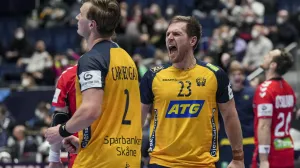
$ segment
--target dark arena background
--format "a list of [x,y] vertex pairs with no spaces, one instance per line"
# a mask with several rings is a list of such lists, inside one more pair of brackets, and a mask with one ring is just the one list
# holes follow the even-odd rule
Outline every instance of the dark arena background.
[[[55,85],[58,78],[65,69],[76,64],[81,55],[86,52],[86,43],[77,33],[77,23],[76,16],[82,3],[78,0],[0,0],[0,116],[0,168],[42,168],[47,167],[48,163],[49,144],[43,136],[46,129],[51,123],[53,108],[51,104],[55,89]],[[284,77],[290,84],[296,92],[298,109],[300,106],[300,51],[299,47],[300,35],[300,0],[124,0],[120,0],[121,12],[121,20],[116,32],[115,41],[131,55],[139,70],[139,77],[142,77],[149,68],[169,61],[165,43],[165,33],[170,19],[176,15],[193,15],[199,20],[202,26],[202,37],[195,51],[197,59],[212,63],[221,67],[227,72],[231,62],[236,60],[244,66],[245,80],[251,87],[255,88],[264,80],[264,76],[259,74],[245,78],[258,68],[264,55],[274,48],[286,48],[292,53],[294,60],[294,65]],[[292,119],[292,125],[295,154],[295,163],[299,162],[300,142],[300,126],[299,122],[300,110],[295,108]],[[149,124],[143,130],[142,162],[140,167],[147,168],[148,162]],[[66,164],[68,155],[62,148],[61,160]],[[260,37],[259,44],[253,45],[253,39]],[[226,167],[228,163],[224,162],[217,165],[221,168]]]

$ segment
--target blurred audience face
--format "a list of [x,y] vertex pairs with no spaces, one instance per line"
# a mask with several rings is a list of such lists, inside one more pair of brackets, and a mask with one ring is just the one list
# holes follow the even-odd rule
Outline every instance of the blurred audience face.
[[91,22],[88,18],[87,20],[87,13],[89,9],[92,5],[91,3],[84,3],[80,9],[80,13],[76,16],[76,18],[78,21],[78,28],[77,33],[83,37],[86,38],[88,38],[91,32],[90,26]]
[[227,40],[229,37],[229,29],[230,31],[229,26],[225,25],[223,26],[221,26],[220,29],[219,33],[221,34],[219,34],[220,36],[223,40]]
[[190,39],[187,34],[186,29],[187,23],[183,22],[176,22],[169,25],[166,35],[166,47],[168,48],[168,52],[170,60],[172,63],[176,63],[181,62],[184,58],[189,49],[191,48],[190,43]]
[[166,10],[166,17],[168,18],[172,18],[174,16],[175,12],[175,7],[173,5],[169,5]]
[[254,25],[256,26],[253,26],[251,33],[252,39],[258,39],[261,35],[262,30],[262,26],[258,25]]
[[212,57],[210,56],[205,56],[203,59],[204,62],[213,64],[214,61]]
[[277,21],[277,25],[278,23],[279,25],[284,23],[288,20],[288,16],[289,14],[287,10],[280,10],[281,11],[278,11],[276,23]]
[[227,0],[227,1],[226,5],[228,9],[232,9],[235,5],[236,4],[235,0]]
[[150,13],[157,17],[161,16],[161,10],[158,4],[154,3],[150,6]]
[[231,72],[229,76],[230,80],[231,85],[232,83],[233,88],[239,87],[243,86],[243,82],[245,78],[244,73],[242,71],[238,70]]
[[26,139],[25,138],[25,127],[21,125],[16,126],[13,130],[13,136],[19,141]]
[[15,35],[15,39],[20,40],[24,38],[25,34],[24,29],[22,28],[18,28],[15,30],[15,34],[13,35]]
[[229,70],[229,76],[230,82],[232,85],[232,87],[234,91],[238,91],[243,88],[243,83],[245,79],[245,74],[244,74],[242,65],[237,61],[233,61],[230,65]]
[[45,51],[46,47],[45,46],[45,42],[41,40],[40,40],[36,42],[36,51],[41,52]]

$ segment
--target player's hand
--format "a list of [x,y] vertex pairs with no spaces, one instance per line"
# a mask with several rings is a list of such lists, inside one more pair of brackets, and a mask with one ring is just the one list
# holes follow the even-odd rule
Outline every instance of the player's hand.
[[49,168],[64,168],[64,165],[60,162],[50,162],[49,164]]
[[66,137],[63,141],[63,145],[66,150],[70,153],[78,153],[79,147],[79,139],[77,137],[73,136],[68,136],[70,137]]
[[60,123],[59,125],[47,129],[45,135],[46,140],[51,144],[53,144],[61,142],[63,139],[64,138],[60,136],[59,131]]
[[236,160],[232,160],[231,163],[226,167],[229,168],[245,168],[244,161],[242,160],[240,161]]
[[259,168],[269,168],[269,162],[267,161],[262,161],[264,162],[260,162],[260,164]]

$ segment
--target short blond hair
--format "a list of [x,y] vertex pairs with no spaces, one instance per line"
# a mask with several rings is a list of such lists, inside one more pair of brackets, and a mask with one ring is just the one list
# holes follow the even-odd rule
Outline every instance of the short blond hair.
[[244,68],[241,63],[235,60],[231,62],[229,68],[229,73],[232,73],[236,71],[242,71],[240,72],[244,73]]

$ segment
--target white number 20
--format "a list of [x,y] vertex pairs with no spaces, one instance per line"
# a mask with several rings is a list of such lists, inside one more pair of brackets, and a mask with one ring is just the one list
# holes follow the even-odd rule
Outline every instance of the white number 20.
[[[291,113],[290,111],[285,119],[285,117],[284,113],[281,112],[281,114],[280,112],[277,118],[281,121],[276,125],[275,130],[275,136],[278,137],[282,137],[286,135],[289,135],[289,128],[288,130],[291,120]],[[284,131],[280,131],[280,130],[283,126],[285,129]]]

